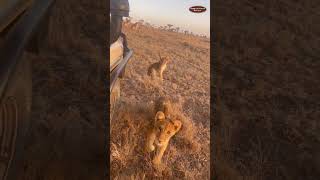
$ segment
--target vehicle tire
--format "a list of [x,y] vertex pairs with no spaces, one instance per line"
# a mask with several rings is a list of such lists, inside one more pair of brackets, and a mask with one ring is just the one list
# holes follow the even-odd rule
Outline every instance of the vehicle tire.
[[17,166],[22,164],[22,155],[24,144],[24,139],[27,134],[29,126],[30,118],[32,95],[32,91],[31,62],[27,59],[23,59],[19,61],[13,73],[10,77],[4,93],[0,100],[0,180],[16,179],[17,171],[20,167]]
[[112,119],[113,115],[120,97],[120,80],[118,79],[115,83],[114,87],[110,95],[110,119]]

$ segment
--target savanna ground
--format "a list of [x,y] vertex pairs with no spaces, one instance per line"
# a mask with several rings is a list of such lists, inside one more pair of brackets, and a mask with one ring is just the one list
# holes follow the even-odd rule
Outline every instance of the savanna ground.
[[213,82],[218,82],[212,86],[216,89],[213,101],[213,106],[215,113],[212,131],[214,135],[213,142],[214,153],[212,155],[215,171],[213,178],[220,180],[228,179],[232,180],[239,179],[259,179],[314,180],[320,178],[320,111],[319,97],[320,71],[320,40],[320,31],[319,16],[320,5],[319,1],[301,1],[287,0],[275,1],[227,0],[227,1],[213,1],[213,15],[214,29],[213,40],[215,45],[214,50],[215,65],[212,72]]
[[107,33],[106,24],[106,2],[102,1],[68,0],[70,1],[56,0],[50,21],[49,35],[39,55],[26,54],[25,60],[31,60],[33,64],[33,97],[32,114],[30,128],[30,135],[26,139],[23,157],[20,164],[24,166],[17,174],[19,180],[88,180],[103,179],[106,165],[104,147],[105,137],[104,120],[106,116],[105,112],[106,96],[107,89],[105,85],[105,70],[106,64],[105,54]]
[[[110,170],[112,179],[156,179],[209,179],[210,165],[210,40],[208,39],[174,32],[170,32],[149,27],[142,26],[137,30],[133,30],[125,26],[124,31],[127,35],[129,47],[133,49],[134,54],[127,66],[125,77],[121,82],[121,102],[111,122],[111,168]],[[163,157],[163,166],[160,168],[153,168],[151,161],[153,156],[143,151],[146,136],[145,131],[148,124],[154,118],[155,114],[152,109],[154,100],[160,96],[166,96],[170,98],[174,104],[174,113],[180,116],[183,122],[183,126],[180,132],[173,137],[168,148]],[[147,74],[147,69],[151,64],[159,61],[159,53],[163,56],[169,56],[171,60],[168,64],[166,71],[164,73],[164,79],[162,83],[158,79],[152,80]]]

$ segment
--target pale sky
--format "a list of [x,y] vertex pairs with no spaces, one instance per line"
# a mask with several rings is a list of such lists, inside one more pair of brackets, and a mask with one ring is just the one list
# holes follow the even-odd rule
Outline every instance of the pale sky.
[[[163,25],[172,24],[176,27],[180,27],[180,29],[185,29],[193,32],[199,34],[206,34],[208,37],[210,34],[210,0],[129,0],[130,6],[130,16],[135,20],[142,19],[152,24],[163,26]],[[198,5],[206,7],[206,12],[200,13],[193,13],[189,11],[189,7]]]

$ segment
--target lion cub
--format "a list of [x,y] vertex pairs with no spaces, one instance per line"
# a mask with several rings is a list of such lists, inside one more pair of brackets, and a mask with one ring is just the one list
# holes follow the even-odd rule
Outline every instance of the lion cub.
[[148,69],[148,75],[152,77],[153,79],[155,76],[159,76],[162,81],[163,79],[163,73],[167,66],[168,61],[169,63],[169,58],[167,56],[163,57],[162,58],[159,52],[159,55],[160,61],[151,65],[150,66]]
[[165,117],[166,117],[170,118],[172,113],[172,105],[170,100],[169,99],[169,98],[161,96],[162,97],[160,97],[155,101],[154,108],[154,112],[156,112],[160,111],[164,113]]
[[180,129],[182,125],[181,121],[177,119],[168,119],[162,111],[158,111],[156,114],[154,121],[152,124],[152,126],[149,130],[147,135],[147,139],[145,148],[147,152],[151,152],[155,150],[156,150],[156,153],[152,161],[153,164],[156,165],[160,164],[161,162],[162,157],[167,147],[172,136],[174,136]]

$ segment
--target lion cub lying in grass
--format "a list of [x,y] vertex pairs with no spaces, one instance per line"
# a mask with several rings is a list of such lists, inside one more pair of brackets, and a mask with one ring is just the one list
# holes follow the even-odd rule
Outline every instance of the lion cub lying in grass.
[[167,66],[168,61],[169,63],[169,58],[167,56],[163,57],[162,58],[159,52],[159,55],[160,61],[156,63],[154,63],[148,68],[148,72],[147,74],[153,78],[156,76],[160,77],[161,82],[163,79],[163,73]]
[[153,159],[152,164],[157,165],[161,163],[161,161],[162,157],[168,145],[171,138],[172,137],[179,131],[182,125],[181,121],[175,118],[176,119],[171,119],[169,115],[165,113],[170,113],[169,108],[170,108],[168,100],[164,98],[162,99],[160,98],[158,102],[156,104],[156,109],[161,110],[163,111],[157,111],[155,118],[151,125],[151,127],[148,132],[147,135],[147,139],[145,148],[147,152],[151,152],[155,150],[156,150],[156,153],[154,158]]

